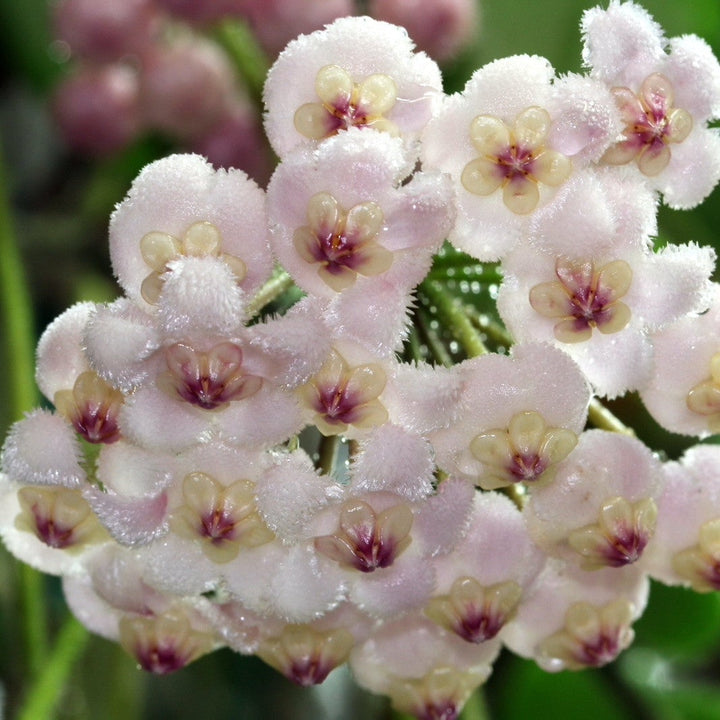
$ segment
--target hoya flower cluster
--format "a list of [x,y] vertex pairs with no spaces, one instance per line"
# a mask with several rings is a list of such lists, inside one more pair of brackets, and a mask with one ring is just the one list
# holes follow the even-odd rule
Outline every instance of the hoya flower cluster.
[[[216,171],[197,155],[175,155],[145,168],[111,218],[109,250],[123,296],[107,306],[81,302],[59,317],[40,338],[36,380],[56,410],[37,409],[13,427],[4,445],[0,523],[7,548],[27,563],[62,576],[70,608],[89,629],[121,643],[146,670],[165,674],[220,646],[260,657],[300,685],[317,684],[347,661],[359,683],[419,718],[455,718],[504,646],[551,671],[602,666],[629,645],[652,578],[705,591],[720,590],[720,449],[700,444],[677,462],[663,462],[636,438],[588,424],[590,403],[638,390],[660,425],[701,439],[720,430],[720,292],[711,281],[714,252],[692,244],[653,248],[658,201],[683,209],[700,203],[720,178],[720,137],[706,123],[720,115],[720,67],[703,40],[690,36],[668,40],[643,9],[629,1],[586,12],[582,24],[587,74],[557,77],[545,58],[506,57],[476,71],[461,94],[445,97],[437,64],[414,49],[403,29],[365,17],[346,18],[290,43],[271,69],[265,88],[266,132],[280,162],[265,192],[238,170]],[[400,360],[415,296],[445,238],[479,261],[499,263],[504,275],[496,305],[515,343],[510,354],[482,353],[449,367]],[[303,295],[287,312],[259,317],[283,281],[281,266]]]

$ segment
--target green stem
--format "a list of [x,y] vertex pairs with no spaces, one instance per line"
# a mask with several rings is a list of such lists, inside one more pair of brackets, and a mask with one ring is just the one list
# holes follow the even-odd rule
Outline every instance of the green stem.
[[448,351],[441,341],[438,335],[432,328],[426,313],[418,311],[416,315],[418,324],[427,345],[436,361],[449,368],[453,363],[452,359]]
[[470,319],[476,326],[499,346],[503,346],[505,348],[509,348],[513,343],[510,333],[498,322],[488,315],[481,313],[474,307],[466,304],[465,311]]
[[34,379],[34,323],[31,310],[32,304],[21,256],[16,242],[3,165],[0,161],[0,256],[3,260],[0,264],[0,287],[3,324],[7,365],[11,373],[11,378],[6,378],[5,386],[10,392],[9,404],[12,410],[13,419],[16,420],[38,403],[38,395]]
[[238,72],[245,81],[249,91],[256,103],[261,104],[264,84],[269,67],[269,60],[247,24],[234,19],[221,22],[217,27],[216,38],[232,59]]
[[416,326],[412,325],[410,329],[407,344],[406,358],[417,363],[423,362],[425,360],[425,356],[423,352],[420,336]]
[[594,427],[631,436],[636,436],[634,429],[626,425],[618,418],[595,397],[590,402],[588,414],[588,419]]
[[61,697],[62,692],[74,664],[79,658],[86,644],[89,635],[86,629],[73,617],[69,616],[59,632],[54,648],[44,664],[42,671],[35,684],[30,688],[23,706],[18,715],[16,720],[50,720],[53,716],[53,711]]
[[449,331],[455,336],[462,346],[468,357],[474,357],[488,353],[478,329],[472,323],[457,299],[447,294],[437,282],[423,282],[421,289],[428,299],[437,309],[438,314],[442,319]]
[[489,720],[490,716],[484,698],[484,694],[482,688],[478,688],[469,698],[460,715],[458,720]]
[[281,271],[267,281],[249,304],[247,309],[248,317],[252,318],[256,315],[267,305],[292,287],[293,281],[291,277],[285,271]]
[[[34,323],[31,310],[32,304],[22,261],[15,237],[3,161],[0,157],[0,261],[0,310],[5,331],[5,366],[9,374],[5,386],[9,392],[8,403],[12,420],[17,420],[39,402],[39,398],[34,379]],[[30,567],[20,567],[19,572],[23,605],[23,617],[22,624],[29,668],[32,674],[38,673],[48,647],[47,617],[44,596],[44,582],[42,576]]]
[[319,445],[319,452],[318,467],[325,475],[331,475],[336,465],[339,449],[340,441],[338,435],[328,436],[322,438]]

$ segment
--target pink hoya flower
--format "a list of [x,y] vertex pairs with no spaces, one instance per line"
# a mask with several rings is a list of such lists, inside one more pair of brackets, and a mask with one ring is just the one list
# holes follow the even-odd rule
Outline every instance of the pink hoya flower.
[[82,487],[86,479],[86,471],[82,468],[83,454],[80,439],[100,446],[117,442],[120,438],[119,417],[124,401],[124,394],[93,370],[83,349],[83,328],[96,307],[91,303],[80,303],[73,306],[56,319],[44,332],[38,345],[37,381],[43,393],[56,407],[56,413],[43,409],[35,410],[13,425],[3,447],[2,467],[16,482],[38,485],[60,486],[77,489]]
[[233,70],[228,58],[217,45],[198,36],[190,35],[164,44],[157,43],[146,51],[143,57],[142,72],[139,77],[141,106],[145,123],[152,128],[184,141],[196,138],[208,132],[226,112],[228,99],[235,95]]
[[429,119],[442,93],[441,75],[436,63],[423,53],[414,53],[412,42],[403,28],[362,16],[341,18],[321,30],[302,36],[290,42],[271,68],[265,84],[264,97],[266,108],[265,129],[273,149],[282,159],[292,149],[301,145],[313,145],[351,127],[368,128],[401,136],[409,142],[416,140]]
[[699,592],[711,592],[720,589],[720,478],[720,449],[714,445],[698,445],[688,449],[679,461],[666,463],[664,467],[665,480],[663,493],[658,502],[657,528],[652,546],[648,548],[648,569],[651,576],[666,584],[690,587]]
[[17,558],[42,572],[54,575],[67,576],[81,573],[87,559],[111,543],[111,538],[83,496],[81,489],[60,484],[25,484],[12,480],[10,476],[0,473],[0,535],[7,549]]
[[203,655],[221,647],[222,642],[217,632],[206,618],[210,601],[203,597],[181,598],[166,595],[147,584],[142,565],[132,553],[116,546],[109,546],[88,562],[86,572],[75,577],[66,577],[63,586],[66,599],[73,613],[91,631],[109,639],[118,641],[145,671],[163,675],[179,670]]
[[632,164],[650,187],[662,193],[669,207],[685,209],[695,206],[707,196],[720,178],[720,136],[716,129],[708,128],[708,122],[720,117],[720,66],[707,43],[695,35],[686,35],[668,40],[646,10],[634,3],[612,0],[607,10],[597,7],[585,12],[582,23],[584,37],[583,60],[591,69],[591,75],[606,83],[614,96],[621,114],[624,127],[601,161],[613,165]]
[[393,0],[370,0],[369,13],[375,18],[407,28],[409,34],[420,49],[439,62],[451,61],[473,38],[479,27],[479,11],[478,4],[472,0]]
[[539,211],[529,228],[530,247],[516,248],[504,261],[505,276],[496,301],[501,317],[517,341],[548,341],[567,352],[579,365],[598,394],[612,397],[643,386],[649,380],[653,348],[648,333],[707,305],[715,255],[712,249],[694,245],[668,245],[656,253],[649,250],[645,232],[649,223],[628,203],[615,203],[619,192],[633,192],[633,183],[625,184],[606,174],[568,184],[554,204]]
[[600,667],[614,660],[634,639],[632,623],[640,617],[647,603],[649,588],[648,577],[636,568],[606,569],[589,573],[556,559],[550,559],[503,632],[503,640],[509,649],[523,657],[534,659],[542,669],[549,672]]
[[555,80],[553,69],[545,58],[523,55],[494,61],[474,72],[462,93],[447,97],[440,110],[424,131],[421,153],[424,167],[439,169],[452,175],[455,187],[458,218],[449,239],[454,245],[483,261],[493,261],[501,258],[522,238],[529,216],[549,202],[569,178],[600,157],[618,130],[618,119],[611,95],[602,84],[574,75]]
[[464,481],[448,480],[440,485],[438,492],[413,503],[406,498],[387,491],[358,494],[351,489],[344,494],[343,502],[330,505],[316,516],[309,527],[313,537],[313,545],[322,569],[328,566],[341,571],[348,599],[375,618],[387,618],[424,605],[434,588],[435,576],[431,557],[450,553],[461,539],[467,525],[473,493],[470,485]]
[[251,26],[256,37],[271,58],[276,57],[290,41],[300,35],[319,31],[327,24],[341,17],[352,15],[354,11],[352,0],[234,0],[243,4],[242,12]]
[[134,182],[126,198],[113,213],[110,224],[110,251],[113,268],[121,285],[129,297],[147,311],[156,305],[174,268],[190,258],[225,267],[247,302],[272,272],[272,261],[269,251],[263,191],[240,170],[214,170],[210,164],[197,155],[175,155],[155,162],[146,167]]
[[720,342],[717,335],[717,328],[720,321],[720,286],[714,285],[711,304],[707,312],[689,315],[651,335],[654,349],[653,371],[649,382],[640,392],[644,404],[656,421],[671,432],[703,437],[720,432]]
[[53,5],[54,32],[60,40],[67,43],[73,56],[100,63],[116,61],[126,56],[144,52],[150,44],[157,29],[158,13],[151,0],[125,0],[121,3],[116,0],[63,0]]
[[661,464],[648,448],[635,438],[600,430],[590,430],[583,433],[571,455],[560,464],[552,484],[531,487],[524,514],[530,534],[536,544],[549,554],[561,557],[585,570],[595,570],[608,567],[619,568],[635,563],[644,568],[646,547],[653,541],[658,515],[658,501],[663,489]]
[[587,383],[579,369],[571,360],[547,344],[516,345],[512,357],[495,354],[485,355],[462,363],[454,368],[464,382],[456,415],[448,426],[430,435],[438,466],[445,471],[467,478],[484,489],[506,487],[518,482],[549,481],[552,477],[556,464],[571,452],[584,425],[590,394]]
[[98,66],[80,66],[57,86],[53,99],[53,109],[54,117],[70,147],[86,153],[106,156],[126,148],[140,133],[142,121],[139,93],[139,84],[137,71],[128,65],[121,63],[111,63]]
[[479,644],[488,642],[498,635],[502,638],[502,631],[506,624],[514,615],[523,596],[545,564],[546,556],[532,541],[527,531],[521,512],[509,498],[496,492],[474,493],[472,511],[467,532],[453,552],[438,557],[435,561],[437,586],[423,613],[437,624],[469,643]]
[[491,672],[491,667],[500,647],[499,642],[493,641],[479,645],[469,644],[446,632],[419,613],[411,613],[382,625],[370,638],[352,652],[350,662],[353,675],[362,686],[373,692],[390,696],[393,706],[401,712],[411,713],[415,717],[424,719],[441,718],[455,720],[473,691],[485,681]]
[[412,174],[414,163],[407,157],[399,140],[386,134],[351,129],[326,141],[316,148],[303,148],[286,157],[274,174],[268,189],[268,211],[272,233],[272,248],[279,261],[300,287],[313,296],[328,300],[353,288],[354,302],[361,313],[362,298],[382,293],[385,285],[399,285],[409,292],[427,274],[433,253],[439,248],[453,221],[452,192],[447,178],[435,172]]

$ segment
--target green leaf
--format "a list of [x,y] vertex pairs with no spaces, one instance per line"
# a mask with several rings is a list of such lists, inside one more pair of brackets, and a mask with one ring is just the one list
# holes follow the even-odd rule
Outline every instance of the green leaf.
[[511,656],[505,658],[501,673],[491,678],[487,686],[491,709],[490,716],[495,720],[513,720],[523,718],[540,720],[637,720],[637,715],[623,693],[611,683],[606,675],[594,670],[553,674],[544,672],[535,663]]
[[671,587],[654,582],[651,590],[648,608],[643,615],[634,625],[636,636],[635,645],[652,649],[670,658],[676,659],[681,658],[695,661],[716,651],[720,641],[720,596],[716,593],[701,594],[682,587]]

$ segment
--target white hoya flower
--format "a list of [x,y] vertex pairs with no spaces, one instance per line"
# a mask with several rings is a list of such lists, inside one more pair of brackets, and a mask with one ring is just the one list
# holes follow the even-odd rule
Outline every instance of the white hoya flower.
[[429,435],[438,466],[445,471],[468,479],[484,489],[506,487],[518,482],[550,481],[557,463],[571,452],[584,425],[590,396],[590,389],[581,371],[572,360],[548,344],[520,344],[514,347],[512,356],[489,354],[463,362],[455,368],[463,383],[455,418],[448,426]]
[[651,335],[654,351],[653,371],[649,383],[640,390],[640,395],[647,409],[656,421],[671,432],[703,438],[720,432],[720,339],[716,330],[720,324],[720,286],[714,284],[712,302],[707,312],[689,315]]
[[353,674],[360,685],[373,692],[390,696],[393,706],[400,712],[409,713],[418,718],[457,718],[472,692],[488,678],[501,644],[496,640],[478,645],[467,643],[442,629],[420,613],[409,613],[399,618],[383,623],[371,637],[351,652],[350,663]]
[[110,544],[88,561],[85,574],[64,578],[63,589],[70,609],[80,622],[93,632],[119,642],[144,671],[163,675],[179,670],[203,655],[217,649],[223,645],[221,637],[207,619],[209,600],[202,597],[184,598],[171,596],[158,591],[147,583],[146,568],[134,553]]
[[502,638],[506,646],[520,656],[535,660],[542,669],[549,672],[600,667],[614,660],[634,639],[632,623],[640,617],[647,603],[649,591],[648,577],[636,568],[626,568],[619,570],[608,568],[590,573],[580,570],[576,566],[557,559],[550,559],[519,606],[516,615],[505,627]]
[[[619,191],[633,192],[634,184],[604,174],[589,181],[570,183],[557,202],[541,211],[530,226],[528,247],[517,247],[503,262],[505,276],[497,297],[498,312],[516,341],[540,341],[552,343],[566,352],[577,362],[598,394],[611,397],[642,387],[651,376],[652,346],[649,333],[688,313],[707,307],[715,255],[713,249],[694,245],[668,245],[657,252],[650,251],[644,230],[648,225],[630,203],[617,205],[614,201]],[[586,232],[588,214],[606,219]]]
[[414,46],[404,28],[364,16],[341,18],[321,30],[299,37],[288,44],[269,71],[264,90],[266,134],[275,152],[282,158],[299,145],[314,144],[352,127],[375,130],[401,136],[410,144],[417,139],[442,95],[442,80],[438,65],[424,53],[414,52]]
[[97,374],[90,364],[83,345],[83,332],[96,307],[93,303],[78,303],[67,310],[48,326],[38,342],[36,379],[42,392],[56,406],[56,412],[38,408],[13,425],[5,441],[2,452],[2,469],[16,482],[26,484],[62,485],[72,489],[81,487],[86,479],[81,439],[91,444],[102,445],[115,443],[120,439],[119,418],[125,396],[115,387]]
[[679,461],[666,463],[663,468],[665,477],[664,491],[658,502],[657,527],[653,543],[648,549],[647,568],[650,575],[664,583],[674,585],[680,584],[700,592],[712,592],[720,589],[720,450],[717,445],[695,445],[686,452]]
[[148,312],[157,305],[169,276],[188,259],[204,259],[225,267],[229,285],[236,285],[247,303],[272,273],[272,258],[269,251],[264,192],[240,170],[214,170],[211,164],[198,155],[174,155],[149,164],[136,178],[126,198],[113,212],[110,223],[110,254],[114,272],[129,298]]
[[94,513],[79,488],[59,484],[23,485],[0,473],[0,536],[6,548],[18,559],[44,573],[62,576],[82,573],[85,561],[111,542],[111,538]]
[[591,76],[604,81],[614,95],[625,126],[602,159],[610,165],[633,164],[650,187],[662,193],[667,204],[675,209],[687,209],[699,204],[710,192],[720,178],[720,135],[716,128],[708,128],[708,123],[720,117],[720,65],[706,42],[695,35],[686,35],[666,40],[660,27],[643,8],[633,2],[611,1],[607,9],[596,7],[585,12],[582,23],[584,37],[583,60],[591,70]]
[[[194,263],[190,261],[181,272],[167,280],[168,292],[164,292],[154,316],[155,324],[148,324],[148,314],[140,312],[130,303],[119,302],[101,310],[93,319],[86,334],[88,352],[94,359],[99,373],[132,390],[119,412],[119,422],[129,440],[149,449],[180,451],[192,444],[221,437],[227,442],[249,446],[281,442],[299,429],[301,420],[292,389],[303,384],[319,369],[329,350],[328,335],[316,311],[306,302],[299,303],[282,316],[246,327],[239,318],[214,305],[200,303],[193,313],[181,313],[176,322],[166,321],[165,309],[176,285]],[[202,295],[202,287],[214,290],[200,276],[194,287]],[[219,332],[219,326],[226,322],[232,328],[226,333]],[[118,355],[128,363],[126,370],[115,361]],[[158,422],[159,418],[172,418],[174,422]],[[108,346],[118,349],[117,354],[108,352]],[[203,325],[201,307],[206,307]]]
[[658,515],[657,503],[663,488],[661,464],[648,448],[635,438],[600,430],[590,430],[582,434],[574,451],[558,468],[553,482],[547,485],[531,487],[524,514],[530,534],[535,543],[550,555],[561,557],[585,570],[594,570],[607,567],[618,568],[635,563],[645,568],[645,549],[652,542]]
[[363,312],[363,300],[383,292],[385,285],[400,286],[409,294],[429,270],[432,256],[439,248],[452,224],[454,213],[449,179],[437,172],[419,172],[412,174],[414,163],[408,161],[398,140],[387,135],[352,130],[328,140],[316,148],[303,148],[286,157],[278,167],[268,187],[268,211],[272,234],[272,248],[279,261],[304,291],[323,300],[332,300],[336,295],[353,289],[354,306],[358,314]]
[[337,502],[320,511],[308,527],[321,568],[336,567],[342,574],[348,598],[363,611],[377,618],[386,618],[423,606],[434,589],[435,579],[432,558],[452,552],[464,533],[471,508],[473,492],[470,483],[458,480],[445,480],[440,486],[437,493],[415,502],[387,491],[357,494],[350,486],[342,502]]
[[538,209],[550,202],[559,188],[601,154],[619,129],[617,114],[611,95],[601,83],[571,76],[555,80],[553,68],[546,59],[536,56],[519,55],[495,61],[477,70],[468,82],[462,93],[448,97],[424,132],[421,154],[424,167],[440,169],[451,174],[455,185],[458,214],[455,226],[449,238],[454,245],[482,261],[499,260],[522,238],[528,219]]
[[513,616],[522,597],[545,564],[546,556],[532,541],[527,531],[521,512],[509,498],[496,492],[475,492],[473,499],[473,509],[465,535],[453,551],[435,559],[437,587],[424,610],[425,614],[442,627],[470,643],[485,643],[500,633],[507,622]]

